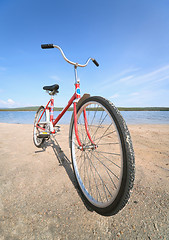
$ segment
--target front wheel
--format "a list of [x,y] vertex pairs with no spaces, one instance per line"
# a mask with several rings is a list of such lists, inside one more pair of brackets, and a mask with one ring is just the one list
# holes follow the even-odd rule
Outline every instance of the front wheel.
[[[70,125],[70,141],[72,162],[76,179],[80,190],[83,196],[90,206],[97,212],[103,215],[111,215],[116,213],[124,207],[128,201],[130,194],[130,192],[133,186],[135,174],[135,161],[131,138],[127,127],[120,113],[116,107],[106,99],[97,96],[85,99],[77,108],[78,134],[83,147],[79,147],[75,134],[74,123]],[[85,120],[84,111],[87,120]]]

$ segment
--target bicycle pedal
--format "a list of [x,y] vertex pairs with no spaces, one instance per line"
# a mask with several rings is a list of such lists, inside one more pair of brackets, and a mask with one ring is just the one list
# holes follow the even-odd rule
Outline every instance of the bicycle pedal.
[[49,138],[50,134],[46,132],[43,132],[41,133],[36,137],[41,138]]
[[55,126],[55,131],[58,132],[60,131],[60,126]]

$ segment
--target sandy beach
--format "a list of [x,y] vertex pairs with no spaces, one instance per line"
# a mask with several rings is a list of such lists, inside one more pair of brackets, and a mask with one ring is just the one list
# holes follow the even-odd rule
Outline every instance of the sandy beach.
[[104,217],[91,210],[85,203],[78,192],[72,168],[68,138],[69,125],[61,125],[61,131],[45,145],[44,149],[39,149],[34,146],[32,137],[33,129],[33,125],[9,124],[1,123],[0,126],[0,226],[0,240],[29,239],[47,239],[51,240],[56,239],[168,239],[169,233],[169,160],[169,125],[128,125],[133,142],[136,162],[136,176],[134,188],[129,202],[125,208],[116,215],[109,217]]

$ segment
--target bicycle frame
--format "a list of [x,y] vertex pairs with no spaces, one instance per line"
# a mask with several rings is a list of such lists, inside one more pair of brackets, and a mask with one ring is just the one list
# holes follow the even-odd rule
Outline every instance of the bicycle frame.
[[[92,208],[96,212],[104,216],[110,216],[115,214],[125,206],[129,199],[131,190],[133,187],[135,172],[135,161],[133,148],[131,138],[126,124],[116,107],[106,99],[100,96],[90,96],[90,94],[84,94],[81,98],[80,93],[80,82],[77,77],[77,67],[86,67],[91,59],[98,68],[99,65],[95,59],[91,58],[88,59],[85,64],[81,64],[68,60],[59,46],[51,44],[41,44],[42,49],[57,48],[61,53],[66,62],[74,66],[75,74],[75,92],[61,112],[58,113],[56,118],[54,120],[54,95],[58,93],[59,85],[57,84],[42,87],[47,91],[51,97],[45,108],[42,105],[36,112],[33,131],[33,141],[36,147],[43,148],[49,145],[54,144],[55,136],[53,136],[47,145],[43,143],[49,140],[52,135],[60,131],[60,127],[57,124],[72,104],[73,106],[73,113],[70,121],[69,134],[69,145],[71,153],[72,164],[76,182],[84,199]],[[62,163],[62,159],[59,159],[59,163]]]
[[[56,125],[66,112],[72,104],[73,102],[74,115],[74,119],[75,133],[77,141],[80,147],[79,148],[83,150],[83,147],[78,134],[77,113],[77,103],[80,98],[81,98],[80,93],[80,82],[77,78],[77,68],[75,65],[75,92],[68,102],[68,103],[66,106],[56,118],[56,119],[53,118],[54,108],[54,97],[52,96],[41,115],[37,123],[37,128],[41,128],[40,129],[45,131],[45,128],[44,128],[38,125],[43,115],[46,111],[49,111],[50,115],[50,119],[48,119],[48,123],[50,124],[50,133],[54,134],[55,133],[56,133],[53,127],[57,126]],[[91,138],[88,127],[86,112],[86,109],[84,109],[83,112],[84,115],[85,127],[87,135],[91,143],[96,147],[96,146],[92,139]]]

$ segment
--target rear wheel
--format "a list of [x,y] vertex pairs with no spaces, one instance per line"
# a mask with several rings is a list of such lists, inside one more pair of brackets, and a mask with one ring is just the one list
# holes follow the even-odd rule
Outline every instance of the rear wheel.
[[[107,100],[101,97],[91,97],[84,100],[78,107],[77,111],[78,131],[79,137],[83,147],[82,150],[79,146],[75,136],[74,123],[71,126],[71,140],[70,144],[71,148],[71,153],[74,171],[79,188],[86,201],[89,203],[94,210],[103,215],[111,215],[116,213],[125,206],[129,198],[131,190],[133,186],[135,172],[134,153],[130,135],[127,127],[118,109],[111,103]],[[84,109],[86,113],[89,135],[86,132],[85,122],[84,118]],[[90,134],[92,141],[88,139]]]
[[[45,138],[39,138],[40,132],[42,132],[42,131],[38,126],[37,128],[37,124],[39,120],[39,119],[41,116],[44,110],[44,107],[43,106],[39,107],[39,108],[36,113],[34,123],[33,136],[33,140],[36,147],[41,147],[45,140]],[[45,111],[39,123],[39,127],[40,126],[44,128],[45,128],[46,117],[46,114]]]

